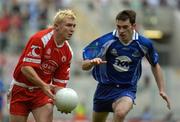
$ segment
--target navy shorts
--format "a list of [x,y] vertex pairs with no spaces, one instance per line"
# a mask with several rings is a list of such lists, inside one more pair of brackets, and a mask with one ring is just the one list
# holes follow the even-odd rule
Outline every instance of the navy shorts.
[[0,111],[2,111],[3,107],[3,98],[1,96],[0,101]]
[[93,106],[93,110],[96,112],[113,112],[112,105],[113,102],[118,99],[124,96],[126,96],[130,97],[133,101],[133,103],[136,97],[136,87],[130,86],[132,85],[128,85],[120,84],[122,85],[116,84],[105,84],[99,83],[97,87],[94,95]]

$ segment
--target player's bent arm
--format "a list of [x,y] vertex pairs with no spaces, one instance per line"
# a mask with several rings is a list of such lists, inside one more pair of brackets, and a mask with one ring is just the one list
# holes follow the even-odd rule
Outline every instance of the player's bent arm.
[[92,60],[84,60],[82,63],[82,69],[85,70],[90,70],[93,66],[92,62],[90,61]]
[[51,90],[54,90],[54,86],[52,85],[47,84],[41,79],[33,68],[34,67],[28,66],[23,66],[21,69],[22,73],[26,76],[28,80],[37,86],[42,89],[45,94],[54,100],[55,99],[53,93],[52,94]]
[[157,85],[159,89],[159,92],[164,92],[165,90],[165,83],[163,77],[162,71],[160,66],[158,62],[155,66],[151,66],[152,71],[156,81]]
[[45,87],[47,84],[43,81],[41,79],[33,68],[34,67],[28,66],[23,66],[21,69],[22,73],[26,76],[28,80],[37,86],[41,88]]

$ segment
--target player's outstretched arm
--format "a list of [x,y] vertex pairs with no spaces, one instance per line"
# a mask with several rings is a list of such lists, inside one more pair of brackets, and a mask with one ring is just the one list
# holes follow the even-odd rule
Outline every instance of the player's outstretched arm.
[[54,96],[52,92],[50,91],[53,90],[54,90],[54,86],[52,85],[47,84],[43,81],[42,80],[38,75],[34,69],[32,68],[34,67],[28,66],[23,66],[21,69],[22,73],[26,76],[28,80],[43,90],[44,93],[54,100]]
[[90,70],[93,66],[101,64],[107,63],[107,61],[104,61],[100,58],[93,58],[95,59],[88,60],[84,60],[82,64],[82,69],[85,70]]
[[161,68],[159,64],[157,64],[153,67],[154,66],[151,67],[152,69],[153,74],[155,78],[157,85],[159,89],[159,93],[162,98],[167,102],[167,105],[168,109],[171,109],[170,100],[168,96],[165,91],[165,84],[162,73]]

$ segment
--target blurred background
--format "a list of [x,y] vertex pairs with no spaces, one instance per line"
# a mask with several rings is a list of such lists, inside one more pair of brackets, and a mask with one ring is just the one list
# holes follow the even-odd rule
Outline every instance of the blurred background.
[[[77,16],[77,26],[76,31],[73,37],[70,41],[74,54],[71,71],[71,78],[68,86],[76,90],[80,98],[79,106],[70,114],[62,114],[54,108],[55,113],[54,116],[54,122],[91,122],[93,94],[97,83],[91,76],[89,72],[84,72],[81,70],[82,52],[83,47],[96,38],[101,35],[111,31],[115,28],[115,16],[122,10],[131,8],[137,12],[137,30],[143,35],[153,40],[153,42],[160,56],[160,63],[162,67],[164,76],[166,83],[166,90],[172,101],[172,111],[168,110],[164,101],[160,98],[156,84],[151,72],[150,67],[146,60],[143,60],[143,73],[139,82],[136,103],[126,119],[127,122],[180,122],[180,96],[179,92],[180,82],[180,47],[179,49],[180,41],[180,0],[0,0],[0,96],[0,100],[3,103],[1,108],[0,119],[3,122],[8,122],[8,108],[6,96],[12,78],[12,74],[21,52],[29,38],[32,34],[39,30],[47,27],[47,25],[51,24],[54,13],[59,9],[73,9]],[[28,122],[34,122],[32,115],[30,115]],[[108,118],[109,122],[113,119],[111,113]]]

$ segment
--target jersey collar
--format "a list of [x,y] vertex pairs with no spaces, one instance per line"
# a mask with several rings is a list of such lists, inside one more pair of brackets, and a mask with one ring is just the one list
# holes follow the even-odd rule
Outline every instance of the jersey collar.
[[[133,32],[132,40],[138,40],[139,35],[134,29]],[[117,30],[116,28],[113,32],[113,35],[118,38],[119,38],[120,41],[119,35]]]

